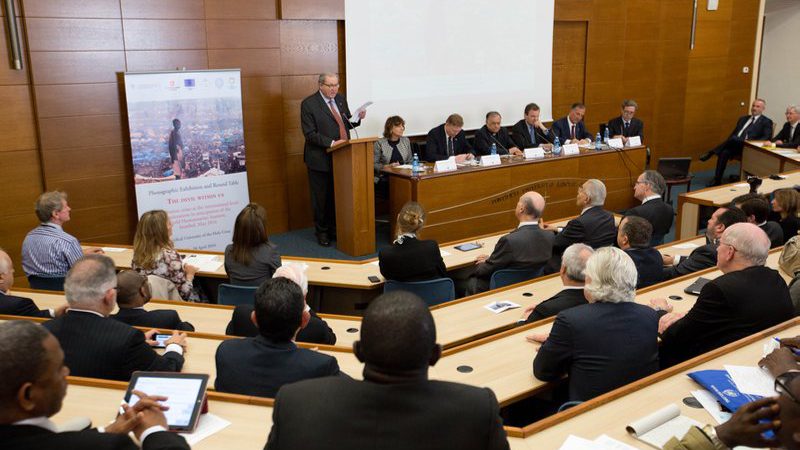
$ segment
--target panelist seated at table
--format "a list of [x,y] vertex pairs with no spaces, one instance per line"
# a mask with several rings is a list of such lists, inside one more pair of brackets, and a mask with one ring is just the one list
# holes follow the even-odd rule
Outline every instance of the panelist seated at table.
[[499,239],[491,255],[482,254],[477,257],[474,272],[467,282],[466,294],[471,295],[489,290],[491,276],[497,271],[504,269],[527,269],[534,270],[542,268],[551,257],[554,237],[552,233],[543,230],[538,226],[545,207],[545,200],[540,194],[531,190],[520,197],[515,208],[515,215],[519,222],[517,228]]
[[519,323],[530,323],[557,315],[561,311],[574,307],[587,304],[584,292],[586,263],[594,252],[592,248],[584,244],[579,243],[568,246],[563,255],[560,272],[560,278],[564,287],[560,292],[538,304],[529,306],[524,310],[522,319]]
[[652,245],[659,245],[663,243],[664,237],[671,229],[674,219],[674,211],[672,206],[663,199],[663,195],[666,189],[666,182],[661,174],[653,170],[645,170],[637,179],[634,185],[634,197],[642,203],[623,212],[625,216],[639,216],[649,221],[653,228]]
[[475,153],[480,156],[491,154],[492,144],[496,147],[497,154],[502,155],[522,155],[522,151],[519,149],[511,138],[507,130],[501,126],[502,117],[498,111],[491,111],[486,114],[486,120],[485,125],[475,132]]
[[548,137],[549,131],[543,124],[540,119],[540,107],[535,103],[529,103],[524,110],[524,118],[517,122],[512,128],[512,138],[517,147],[521,149],[538,147],[540,146],[548,149],[553,146]]
[[374,169],[376,180],[380,176],[382,168],[387,165],[397,165],[410,163],[412,160],[412,152],[411,143],[408,137],[403,136],[405,129],[405,122],[403,118],[399,116],[391,116],[386,119],[383,133],[383,137],[375,141],[373,150],[374,162]]
[[448,276],[437,241],[431,240],[421,240],[417,238],[417,234],[423,227],[426,218],[424,208],[417,202],[407,202],[403,207],[397,217],[397,226],[396,237],[391,246],[380,250],[378,258],[380,271],[385,279],[403,282],[425,281]]
[[[0,324],[0,440],[4,449],[25,450],[134,450],[141,448],[128,436],[131,431],[141,443],[142,450],[186,450],[190,448],[182,436],[167,431],[167,421],[160,403],[164,397],[150,397],[138,391],[140,399],[134,406],[123,405],[121,414],[101,431],[93,428],[76,431],[62,431],[49,419],[60,411],[67,392],[67,376],[71,373],[64,360],[64,354],[57,339],[44,328],[34,323],[26,321],[11,321]],[[111,409],[108,413],[110,419],[117,412]]]
[[265,450],[293,449],[318,450],[335,448],[352,450],[424,448],[428,449],[497,450],[509,448],[495,396],[491,390],[462,384],[428,379],[428,367],[435,365],[441,354],[441,346],[436,343],[436,327],[427,305],[413,294],[403,291],[395,291],[382,295],[371,302],[364,315],[359,340],[354,345],[355,356],[364,363],[363,382],[338,376],[304,381],[284,386],[277,394],[273,411],[273,423]]
[[643,139],[643,122],[634,116],[638,110],[638,104],[635,100],[627,99],[622,102],[621,109],[621,115],[609,120],[607,124],[609,135],[613,138],[621,138],[626,145],[629,137],[638,136]]
[[786,121],[779,133],[773,138],[771,140],[778,148],[800,148],[800,130],[797,126],[800,121],[800,110],[798,110],[798,106],[791,105],[787,107],[785,114]]
[[190,323],[182,321],[177,311],[172,309],[150,310],[145,310],[143,306],[151,300],[152,292],[148,278],[131,270],[126,270],[117,274],[117,303],[119,311],[109,317],[132,326],[172,330],[195,331],[194,326]]
[[784,244],[790,239],[798,234],[798,230],[800,230],[800,217],[797,216],[800,209],[800,193],[793,188],[787,188],[785,189],[779,189],[773,192],[773,198],[771,202],[771,206],[773,213],[777,216],[778,222],[782,229],[784,240]]
[[552,125],[550,132],[550,140],[554,141],[556,137],[559,138],[561,144],[572,143],[586,144],[592,141],[593,137],[586,129],[583,119],[585,114],[585,105],[579,102],[572,104],[568,115],[555,121]]
[[59,316],[63,314],[67,307],[66,303],[62,306],[56,309],[50,309],[40,310],[31,299],[27,298],[10,295],[9,292],[13,285],[14,281],[14,270],[13,263],[9,255],[0,247],[0,314],[7,315],[38,317],[50,318]]
[[114,262],[104,255],[87,255],[80,259],[68,272],[65,282],[65,295],[70,307],[64,315],[43,324],[58,340],[65,353],[65,360],[73,375],[77,376],[128,381],[135,370],[179,372],[184,364],[183,354],[186,343],[186,334],[173,331],[173,336],[166,341],[166,351],[163,356],[157,354],[151,346],[157,343],[153,340],[156,330],[151,330],[146,334],[124,323],[108,318],[109,314],[115,309],[117,281]]
[[533,360],[533,374],[542,381],[556,381],[568,374],[569,384],[569,401],[585,401],[654,373],[658,370],[658,314],[646,306],[635,303],[637,275],[634,263],[622,250],[612,247],[605,247],[594,252],[587,262],[585,292],[588,304],[564,310],[558,314],[549,335],[533,334],[528,340],[544,342]]
[[424,154],[419,157],[426,161],[433,162],[447,159],[451,156],[455,156],[457,162],[463,162],[474,158],[474,150],[467,141],[465,132],[463,130],[464,121],[462,116],[454,113],[448,116],[445,123],[430,130],[427,135]]
[[717,260],[717,248],[719,240],[725,230],[733,224],[745,222],[746,218],[744,214],[738,207],[719,207],[712,215],[707,222],[705,234],[706,244],[696,248],[687,256],[662,254],[663,263],[665,267],[663,271],[664,279],[667,280],[716,266]]
[[265,281],[255,293],[255,308],[250,319],[258,326],[259,336],[225,340],[219,346],[216,353],[216,370],[215,389],[224,392],[273,398],[282,385],[307,379],[339,375],[339,365],[334,357],[308,349],[297,347],[294,340],[298,332],[307,324],[310,317],[300,287],[291,280],[280,277]]
[[769,239],[761,229],[751,223],[739,223],[731,226],[723,233],[717,251],[717,267],[724,274],[704,285],[691,310],[684,313],[671,313],[672,307],[664,298],[651,299],[651,304],[662,316],[658,324],[662,339],[661,352],[661,367],[666,368],[763,330],[794,317],[794,309],[786,283],[778,271],[764,266],[769,250]]
[[226,246],[224,260],[225,271],[229,278],[231,283],[235,285],[256,287],[271,277],[277,268],[281,266],[281,257],[275,244],[269,241],[267,230],[266,211],[262,206],[256,203],[250,203],[243,208],[237,216],[234,225],[232,243]]
[[627,216],[621,220],[617,237],[617,244],[634,262],[638,273],[636,288],[640,289],[664,281],[662,256],[651,244],[652,225],[644,218],[633,216]]
[[732,203],[743,211],[747,219],[747,222],[755,224],[765,232],[770,240],[770,248],[774,248],[784,245],[784,239],[782,227],[777,222],[768,220],[770,209],[770,205],[764,198],[757,194],[753,196],[739,200],[739,198],[735,199]]

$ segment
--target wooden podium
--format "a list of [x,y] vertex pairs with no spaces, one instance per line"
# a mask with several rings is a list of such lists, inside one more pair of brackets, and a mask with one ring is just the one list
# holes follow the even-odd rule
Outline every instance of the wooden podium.
[[375,252],[374,174],[373,147],[377,137],[349,140],[327,150],[332,155],[333,165],[337,235],[337,249],[355,257]]

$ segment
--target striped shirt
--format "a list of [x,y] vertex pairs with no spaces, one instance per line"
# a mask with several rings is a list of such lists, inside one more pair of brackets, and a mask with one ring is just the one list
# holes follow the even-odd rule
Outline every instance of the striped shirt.
[[62,226],[51,223],[44,223],[35,228],[26,235],[22,245],[22,266],[27,276],[33,275],[43,277],[64,277],[75,262],[84,255],[78,240],[71,235],[63,231]]

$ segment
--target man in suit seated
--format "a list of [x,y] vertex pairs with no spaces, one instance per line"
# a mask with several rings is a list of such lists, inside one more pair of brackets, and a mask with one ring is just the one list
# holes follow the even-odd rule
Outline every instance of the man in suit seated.
[[588,304],[568,309],[559,313],[548,336],[540,335],[529,336],[529,340],[543,342],[533,362],[533,373],[539,379],[545,381],[557,381],[567,374],[569,382],[569,401],[585,401],[654,373],[658,370],[658,315],[646,306],[635,303],[637,275],[634,263],[622,250],[614,247],[606,247],[595,251],[587,263],[585,292]]
[[66,450],[81,449],[104,450],[135,450],[140,447],[127,435],[132,431],[141,443],[142,450],[177,450],[190,448],[182,436],[167,431],[167,420],[158,401],[163,398],[149,397],[141,393],[141,400],[132,406],[124,405],[122,413],[101,432],[97,429],[88,429],[80,431],[59,431],[58,426],[48,419],[59,412],[67,392],[67,376],[71,373],[64,363],[64,354],[57,339],[44,328],[31,322],[19,320],[0,324],[0,441],[5,449],[26,450]]
[[595,249],[614,244],[617,232],[613,214],[603,209],[607,191],[602,181],[595,179],[589,179],[580,186],[576,198],[576,204],[581,210],[580,216],[569,221],[563,229],[549,224],[544,224],[543,228],[556,233],[553,248],[553,256],[546,271],[551,272],[557,271],[561,264],[560,262],[561,256],[567,247],[575,243],[584,243]]
[[591,142],[593,137],[586,129],[583,119],[585,114],[585,105],[579,102],[573,104],[568,115],[555,121],[552,125],[550,133],[550,140],[554,141],[556,137],[560,139],[560,143],[564,144],[571,143],[586,144]]
[[621,106],[621,115],[608,121],[607,126],[609,131],[609,135],[613,138],[621,138],[626,145],[629,137],[638,136],[643,139],[643,123],[640,119],[633,117],[638,110],[638,106],[637,102],[631,99],[625,99]]
[[578,243],[569,246],[563,254],[560,271],[560,278],[564,287],[560,292],[536,305],[532,305],[525,309],[520,323],[530,323],[553,316],[564,310],[587,303],[584,293],[586,263],[594,252],[592,248],[584,244]]
[[786,121],[781,130],[771,141],[779,148],[800,148],[800,130],[797,129],[797,125],[800,120],[800,111],[798,111],[798,107],[794,105],[789,105],[785,111]]
[[309,316],[300,286],[288,279],[279,277],[264,281],[255,294],[255,307],[250,319],[258,326],[259,335],[255,337],[225,340],[219,346],[216,353],[217,376],[215,382],[215,390],[222,392],[273,398],[282,385],[306,379],[336,375],[340,373],[336,358],[311,350],[297,347],[294,342],[295,336],[308,322]]
[[132,326],[136,326],[171,330],[194,331],[194,326],[190,323],[181,321],[177,311],[169,309],[146,311],[143,306],[151,300],[151,287],[147,277],[131,270],[124,270],[117,275],[117,304],[119,308],[118,313],[110,316],[112,318]]
[[794,310],[787,285],[778,271],[765,267],[770,245],[768,236],[758,227],[749,223],[739,223],[730,226],[722,235],[717,252],[717,266],[723,275],[703,286],[697,300],[688,312],[672,313],[672,306],[663,298],[652,299],[651,304],[662,316],[658,324],[662,339],[661,352],[661,367],[665,368],[758,332],[794,317]]
[[539,222],[545,207],[545,200],[539,193],[533,191],[523,194],[519,199],[514,212],[520,224],[517,228],[499,239],[491,255],[482,254],[477,257],[474,272],[468,281],[466,291],[468,296],[488,290],[492,273],[502,269],[529,269],[534,270],[542,267],[552,255],[553,237],[552,233],[546,232],[539,227]]
[[[305,327],[300,330],[296,337],[297,342],[317,343],[331,345],[336,344],[336,336],[324,320],[319,317],[313,310],[307,308],[310,318]],[[254,309],[254,305],[236,305],[232,317],[226,328],[226,334],[235,336],[254,337],[259,335],[258,327],[251,319]],[[308,290],[308,281],[305,271],[305,264],[285,263],[273,273],[273,278],[286,278],[296,283],[301,289],[304,299],[306,298]]]
[[66,304],[56,309],[40,310],[31,299],[10,295],[9,292],[13,285],[14,281],[14,270],[13,263],[9,255],[0,247],[0,314],[9,315],[51,318],[62,315],[67,308]]
[[672,206],[664,201],[662,197],[666,189],[666,183],[662,175],[656,171],[650,170],[646,170],[638,177],[634,187],[634,197],[641,202],[641,204],[625,211],[625,216],[639,216],[649,221],[653,228],[652,245],[659,245],[663,243],[664,237],[671,229],[674,219],[674,211]]
[[783,230],[779,223],[772,221],[768,221],[768,216],[770,212],[770,205],[764,198],[757,194],[747,198],[735,199],[732,203],[743,211],[748,222],[756,225],[764,231],[770,240],[771,248],[775,248],[783,245],[784,241]]
[[751,106],[751,115],[739,118],[736,125],[728,138],[721,144],[712,150],[703,154],[699,157],[700,161],[706,161],[716,154],[718,158],[714,177],[709,184],[711,186],[717,186],[722,184],[722,179],[728,160],[733,156],[741,155],[745,140],[769,140],[772,135],[773,121],[767,117],[763,115],[765,108],[765,101],[761,99],[756,99]]
[[635,265],[638,273],[636,288],[640,289],[655,284],[664,280],[662,255],[651,245],[652,226],[647,220],[636,216],[625,216],[620,223],[617,238],[617,245],[631,258]]
[[475,132],[475,151],[476,155],[490,155],[493,143],[496,147],[498,155],[522,155],[522,151],[519,149],[511,138],[507,130],[501,126],[502,117],[498,111],[491,111],[486,114],[486,120],[485,125]]
[[364,363],[363,382],[338,376],[304,381],[285,386],[278,392],[273,411],[273,423],[265,450],[293,449],[318,450],[333,448],[354,450],[365,449],[407,449],[411,448],[477,450],[496,450],[509,448],[495,396],[491,390],[456,383],[428,380],[428,367],[435,365],[441,354],[441,346],[436,343],[436,327],[427,305],[412,293],[395,291],[380,296],[371,302],[364,315],[360,332],[360,340],[353,344],[355,356]]
[[452,114],[447,118],[445,123],[434,128],[429,131],[426,138],[426,143],[424,154],[420,155],[421,159],[431,162],[448,159],[451,156],[455,156],[457,162],[463,162],[474,157],[473,150],[467,141],[463,126],[464,122],[462,116],[458,114]]
[[719,207],[712,215],[707,222],[705,234],[706,244],[696,248],[687,256],[662,254],[664,279],[667,280],[715,266],[717,262],[717,247],[721,236],[726,229],[736,223],[746,222],[745,214],[737,207]]
[[518,148],[523,149],[527,148],[542,147],[548,149],[552,147],[552,143],[550,142],[548,137],[549,131],[542,123],[540,119],[540,107],[535,103],[529,103],[524,110],[524,118],[517,122],[512,128],[512,138]]
[[166,341],[166,350],[163,356],[158,355],[151,346],[157,344],[153,339],[156,329],[144,333],[128,325],[108,317],[116,306],[116,291],[117,283],[114,262],[104,255],[87,255],[79,260],[68,272],[65,282],[65,295],[70,308],[64,315],[43,324],[59,341],[65,353],[65,360],[73,375],[77,376],[127,381],[133,372],[139,370],[176,372],[181,370],[184,361],[183,352],[186,345],[186,334],[174,331],[172,337]]

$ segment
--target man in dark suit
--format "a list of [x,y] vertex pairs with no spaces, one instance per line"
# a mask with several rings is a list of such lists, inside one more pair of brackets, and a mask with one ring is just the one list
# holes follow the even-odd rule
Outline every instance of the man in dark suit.
[[468,282],[466,292],[468,296],[488,290],[492,273],[502,269],[537,269],[542,267],[552,255],[553,235],[541,229],[538,224],[545,207],[545,200],[539,193],[533,191],[522,194],[515,208],[515,214],[519,222],[518,228],[499,239],[491,255],[479,255],[476,259],[475,269]]
[[608,121],[607,125],[609,132],[609,136],[622,139],[624,144],[627,144],[629,137],[638,136],[643,139],[643,122],[634,116],[638,110],[638,106],[637,102],[631,99],[625,99],[621,106],[621,115]]
[[14,282],[14,272],[13,263],[9,255],[0,247],[0,314],[9,315],[51,318],[62,315],[67,308],[66,304],[54,310],[40,310],[31,299],[15,296],[9,294]]
[[486,121],[484,126],[475,132],[475,151],[476,155],[490,155],[492,146],[494,144],[499,155],[521,155],[522,151],[519,149],[511,138],[507,130],[501,126],[502,117],[498,111],[491,111],[486,114]]
[[533,362],[533,373],[539,379],[545,381],[555,381],[569,375],[569,401],[585,401],[654,373],[658,370],[658,314],[646,306],[634,303],[637,275],[633,261],[620,249],[613,247],[606,247],[595,251],[587,263],[585,293],[589,304],[568,309],[559,313],[548,336],[538,335],[529,336],[529,340],[544,341]]
[[700,161],[706,161],[714,155],[718,158],[714,177],[708,185],[715,186],[722,184],[722,177],[728,161],[732,155],[741,155],[745,140],[769,140],[772,135],[773,121],[762,114],[765,108],[765,101],[761,99],[756,99],[751,106],[751,115],[739,118],[736,125],[728,138],[721,144],[710,151],[705,153],[699,157]]
[[141,400],[132,406],[124,405],[122,414],[112,423],[105,426],[103,432],[93,429],[59,432],[57,425],[48,419],[60,411],[67,389],[67,376],[70,372],[64,361],[64,354],[57,340],[44,328],[31,322],[20,320],[0,324],[0,440],[4,449],[25,450],[135,450],[139,448],[127,434],[132,431],[141,442],[143,450],[189,450],[189,446],[181,435],[166,431],[167,421],[157,398],[140,393]]
[[674,278],[715,266],[717,261],[717,248],[719,239],[727,228],[736,223],[746,222],[745,214],[737,207],[721,207],[714,212],[707,222],[706,233],[706,244],[696,248],[687,256],[674,256],[667,254],[662,254],[663,263],[665,267],[663,273],[665,280]]
[[166,341],[166,351],[163,356],[158,355],[151,346],[156,344],[152,339],[157,330],[151,330],[146,334],[128,325],[107,317],[116,308],[116,276],[114,262],[104,255],[87,255],[80,259],[68,272],[65,282],[65,294],[70,307],[66,314],[43,324],[59,341],[65,353],[65,360],[73,375],[87,377],[127,381],[133,372],[139,370],[162,371],[180,371],[184,361],[182,354],[186,345],[186,334],[175,331],[172,337]]
[[587,304],[584,292],[586,263],[594,252],[592,248],[584,244],[579,243],[568,246],[563,255],[560,273],[560,277],[564,287],[560,292],[536,305],[532,305],[525,309],[520,323],[530,323],[557,315],[561,311],[577,306]]
[[304,99],[301,104],[301,127],[305,137],[304,154],[304,161],[307,167],[311,201],[316,235],[319,245],[330,246],[330,240],[335,234],[335,218],[332,161],[331,155],[327,153],[327,149],[350,139],[350,130],[360,124],[360,120],[365,117],[365,111],[361,111],[357,117],[352,117],[345,96],[338,94],[339,76],[330,72],[318,75],[319,91]]
[[467,141],[465,133],[463,130],[464,121],[462,116],[458,114],[451,114],[447,118],[445,123],[434,128],[429,131],[426,138],[426,143],[424,154],[420,155],[421,159],[431,162],[448,159],[451,156],[455,156],[457,162],[461,162],[474,158],[473,150]]
[[540,120],[540,107],[535,103],[529,103],[524,110],[524,118],[517,122],[512,128],[512,138],[518,148],[523,149],[537,147],[551,148],[552,144],[548,139],[549,130],[544,126]]
[[671,228],[674,220],[674,211],[672,206],[664,201],[663,196],[666,189],[666,183],[662,175],[656,171],[650,170],[646,170],[638,177],[634,187],[634,197],[641,202],[641,204],[625,211],[625,216],[639,216],[649,221],[653,228],[651,245],[653,246],[662,244],[665,236]]
[[195,329],[191,323],[181,321],[177,311],[169,309],[161,310],[145,310],[143,306],[151,300],[151,287],[147,277],[131,270],[121,271],[117,276],[117,304],[119,308],[119,312],[109,317],[132,326],[136,326],[171,330],[194,331]]
[[[299,342],[315,343],[331,345],[336,344],[336,336],[327,323],[308,307],[306,309],[310,316],[307,324],[298,333],[295,340]],[[235,336],[254,337],[259,335],[257,324],[253,322],[252,317],[255,305],[236,305],[232,317],[226,328],[226,334]],[[308,281],[303,264],[285,263],[273,273],[273,278],[281,277],[290,279],[299,286],[305,299],[308,292]]]
[[800,130],[797,129],[797,124],[800,123],[800,113],[797,106],[791,105],[787,107],[785,114],[787,120],[780,132],[771,140],[778,148],[800,148]]
[[273,398],[282,385],[307,379],[337,375],[341,372],[335,358],[312,350],[297,347],[293,341],[299,330],[308,323],[309,317],[300,287],[289,279],[278,277],[265,281],[255,293],[255,309],[252,315],[252,321],[257,324],[260,333],[258,337],[224,340],[219,346],[216,353],[216,364],[217,374],[215,385],[216,391]]
[[646,219],[635,216],[626,216],[621,221],[618,229],[617,244],[633,261],[638,273],[636,288],[640,289],[655,284],[664,280],[663,270],[663,260],[661,255],[651,244],[652,226]]
[[739,223],[731,226],[722,234],[717,252],[717,266],[723,275],[705,285],[692,308],[686,313],[671,313],[672,308],[665,299],[652,299],[651,304],[662,316],[658,327],[662,337],[661,354],[661,367],[665,368],[758,332],[794,317],[794,310],[786,282],[777,271],[764,266],[769,252],[769,239],[761,229],[751,223]]
[[428,307],[415,295],[401,290],[382,295],[370,303],[362,322],[360,338],[354,345],[355,356],[365,364],[362,381],[341,377],[331,377],[304,381],[284,386],[277,395],[273,411],[273,424],[265,449],[272,450],[292,449],[319,450],[332,448],[353,450],[368,449],[396,450],[413,448],[436,449],[450,448],[464,450],[496,450],[509,448],[495,395],[488,389],[428,379],[428,366],[434,366],[441,354],[441,347],[436,342],[436,328]]
[[740,201],[734,199],[733,203],[743,211],[747,219],[747,222],[755,224],[765,232],[769,238],[771,243],[771,248],[776,248],[784,244],[783,228],[777,222],[768,220],[770,209],[769,203],[762,196],[754,196]]
[[583,119],[585,114],[585,105],[579,102],[573,104],[568,115],[555,121],[552,125],[550,132],[550,140],[554,141],[557,136],[562,144],[569,143],[578,143],[583,144],[591,142],[593,137],[586,129]]

